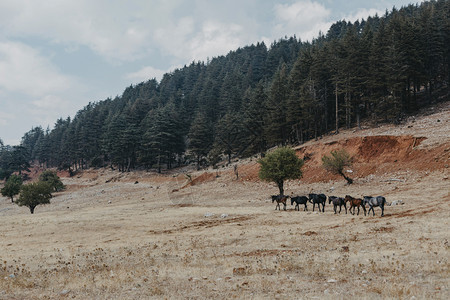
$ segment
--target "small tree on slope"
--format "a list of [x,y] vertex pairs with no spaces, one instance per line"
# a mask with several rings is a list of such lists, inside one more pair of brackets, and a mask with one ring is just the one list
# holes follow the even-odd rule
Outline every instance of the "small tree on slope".
[[290,148],[282,147],[284,148],[279,148],[274,151],[269,153],[263,158],[258,161],[261,166],[259,173],[259,178],[266,181],[275,182],[279,189],[280,195],[284,195],[284,181],[291,179],[300,179],[302,175],[301,169],[304,163],[303,160],[297,157],[294,150]]
[[352,184],[353,180],[344,174],[344,167],[351,167],[353,159],[350,155],[344,148],[340,150],[336,150],[331,152],[331,156],[324,155],[322,158],[322,166],[328,171],[332,173],[341,175],[345,178],[348,184]]
[[28,184],[22,186],[19,199],[16,200],[16,204],[20,206],[27,206],[30,210],[32,215],[36,206],[42,204],[49,204],[52,197],[51,193],[53,188],[49,183],[41,181],[37,182]]
[[9,197],[11,200],[11,202],[15,202],[14,201],[13,197],[19,193],[23,182],[21,176],[17,175],[11,175],[6,182],[4,187],[1,190],[1,194],[6,197]]

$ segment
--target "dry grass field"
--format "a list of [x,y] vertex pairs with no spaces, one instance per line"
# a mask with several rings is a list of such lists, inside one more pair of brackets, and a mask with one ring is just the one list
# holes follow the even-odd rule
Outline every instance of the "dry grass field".
[[[324,213],[316,211],[294,211],[289,201],[287,211],[275,211],[269,195],[278,193],[275,185],[257,180],[257,162],[250,159],[238,162],[239,180],[235,177],[232,166],[197,172],[187,168],[160,175],[144,172],[124,173],[108,170],[86,170],[72,178],[62,177],[67,189],[54,197],[49,205],[37,207],[33,216],[26,207],[18,207],[5,198],[0,198],[0,299],[231,299],[450,299],[450,179],[450,106],[447,102],[399,126],[385,126],[357,131],[352,130],[307,143],[297,149],[301,157],[307,155],[303,179],[286,183],[286,194],[306,194],[312,191],[339,196],[384,195],[389,203],[400,199],[404,205],[386,206],[384,218],[379,208],[375,209],[376,216],[335,214],[328,202]],[[346,185],[344,180],[320,169],[320,156],[342,146],[356,157],[352,174],[355,184]]]

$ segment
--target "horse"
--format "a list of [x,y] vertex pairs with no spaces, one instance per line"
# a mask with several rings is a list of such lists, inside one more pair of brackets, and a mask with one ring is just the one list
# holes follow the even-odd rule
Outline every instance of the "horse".
[[339,214],[340,214],[342,207],[343,206],[344,206],[346,214],[347,214],[347,209],[345,199],[341,197],[331,196],[329,196],[329,203],[330,205],[333,201],[334,213],[337,214],[337,208],[339,205]]
[[278,210],[280,210],[280,204],[281,202],[284,206],[284,210],[286,211],[286,204],[287,198],[290,196],[278,195],[272,195],[272,204],[275,200],[277,203],[277,205],[275,209],[276,210],[278,206]]
[[289,197],[291,198],[291,204],[292,206],[294,202],[296,203],[295,210],[299,210],[299,206],[300,204],[304,204],[304,211],[305,211],[309,210],[307,208],[308,197],[304,196],[297,196],[293,197]]
[[[318,205],[319,211],[320,212],[324,212],[324,210],[326,202],[327,197],[323,194],[309,194],[309,203],[310,201],[313,205],[313,212],[316,204]],[[322,205],[322,211],[321,211],[320,206],[321,203]]]
[[[354,215],[355,211],[355,207],[358,207],[358,211],[357,215],[359,215],[360,209],[359,207],[361,206],[362,207],[364,211],[364,215],[366,215],[366,210],[362,199],[356,198],[354,198],[348,195],[346,195],[345,198],[345,202],[350,202],[350,206],[349,208],[350,212]],[[353,213],[351,210],[353,207]]]
[[370,196],[364,196],[363,199],[363,205],[365,206],[366,202],[369,206],[368,215],[370,214],[370,210],[372,210],[374,217],[374,207],[380,207],[382,212],[381,214],[382,218],[384,215],[384,207],[386,203],[386,201],[385,197],[381,196],[374,197]]

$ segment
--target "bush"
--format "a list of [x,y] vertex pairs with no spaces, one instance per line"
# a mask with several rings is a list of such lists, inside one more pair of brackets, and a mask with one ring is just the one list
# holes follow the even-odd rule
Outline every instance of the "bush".
[[39,179],[41,181],[49,183],[53,190],[53,191],[57,192],[62,190],[66,187],[64,185],[55,171],[47,170],[40,174]]

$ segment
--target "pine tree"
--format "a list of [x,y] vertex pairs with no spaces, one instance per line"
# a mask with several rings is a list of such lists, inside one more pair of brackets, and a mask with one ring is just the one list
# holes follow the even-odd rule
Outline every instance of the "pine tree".
[[204,113],[198,112],[191,126],[188,136],[188,150],[192,152],[195,155],[197,164],[197,169],[200,169],[200,164],[202,159],[208,154],[211,149],[213,142],[213,133],[211,124]]

